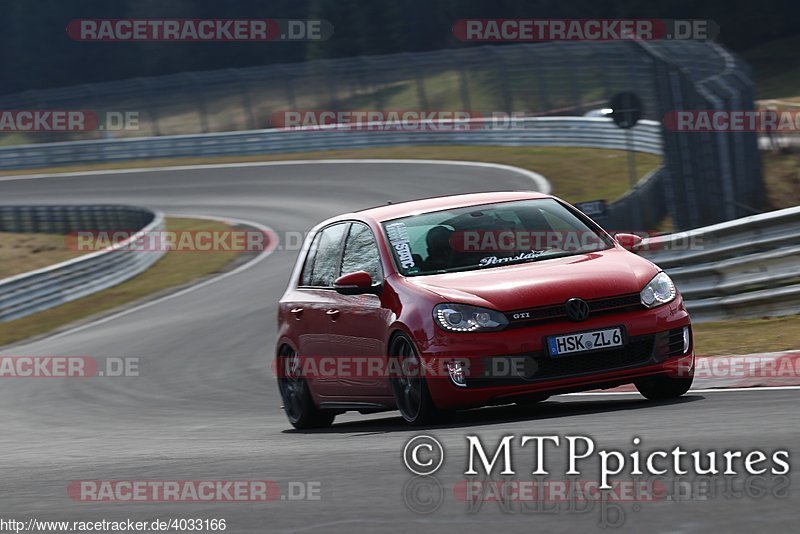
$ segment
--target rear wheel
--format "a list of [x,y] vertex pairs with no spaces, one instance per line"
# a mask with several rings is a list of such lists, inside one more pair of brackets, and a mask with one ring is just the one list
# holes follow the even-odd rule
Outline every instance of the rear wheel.
[[278,384],[286,415],[292,425],[298,429],[304,429],[326,427],[331,425],[335,417],[335,412],[321,410],[315,405],[311,396],[307,382],[301,375],[299,358],[295,351],[286,345],[281,350],[278,356]]
[[636,389],[646,398],[650,400],[665,400],[679,397],[689,391],[693,381],[693,376],[674,378],[663,374],[662,376],[648,377],[635,382]]
[[428,424],[435,421],[439,415],[432,400],[425,380],[422,375],[421,362],[411,340],[402,334],[395,337],[390,346],[390,359],[394,360],[393,368],[397,370],[390,379],[390,383],[397,407],[406,422],[414,426]]

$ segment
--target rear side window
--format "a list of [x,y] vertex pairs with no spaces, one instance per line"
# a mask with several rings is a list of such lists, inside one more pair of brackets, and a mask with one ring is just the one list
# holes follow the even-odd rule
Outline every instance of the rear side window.
[[369,227],[363,224],[357,223],[353,223],[350,230],[345,246],[342,262],[341,274],[345,274],[357,271],[366,271],[371,277],[374,282],[382,280],[382,269],[379,254],[375,240]]
[[316,234],[316,235],[308,251],[305,261],[300,280],[300,286],[311,286],[312,274],[314,262],[321,237],[322,233],[320,232]]
[[341,254],[345,232],[350,223],[340,223],[323,229],[315,238],[309,251],[301,280],[301,284],[305,286],[326,287],[332,287],[334,279],[338,277]]

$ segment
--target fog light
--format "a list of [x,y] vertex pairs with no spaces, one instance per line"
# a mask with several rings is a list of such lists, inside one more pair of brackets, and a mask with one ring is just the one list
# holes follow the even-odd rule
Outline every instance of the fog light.
[[447,363],[447,367],[450,379],[456,385],[460,387],[466,387],[465,378],[465,373],[463,364],[459,361],[451,361]]
[[683,329],[683,352],[684,354],[688,352],[690,347],[691,341],[690,328],[686,325]]

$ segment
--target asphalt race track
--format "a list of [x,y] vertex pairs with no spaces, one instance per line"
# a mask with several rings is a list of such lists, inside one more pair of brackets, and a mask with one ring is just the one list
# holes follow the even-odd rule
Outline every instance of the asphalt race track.
[[[273,355],[276,303],[284,289],[297,252],[278,250],[251,268],[189,292],[56,337],[3,349],[2,355],[86,355],[96,357],[139,357],[143,363],[142,377],[73,379],[5,379],[0,382],[0,508],[4,517],[64,520],[210,518],[227,519],[227,532],[301,531],[382,532],[462,531],[469,529],[538,532],[590,530],[616,521],[598,506],[591,510],[503,511],[493,502],[474,512],[453,496],[452,486],[464,478],[467,454],[466,435],[479,435],[494,447],[501,435],[589,435],[603,448],[629,450],[634,436],[642,438],[644,448],[772,450],[785,448],[800,457],[800,390],[693,393],[673,403],[650,403],[635,395],[570,396],[555,398],[535,408],[499,407],[458,414],[450,424],[432,429],[408,429],[395,413],[374,416],[342,415],[329,431],[303,433],[289,429],[269,365]],[[334,214],[392,201],[462,192],[532,188],[531,179],[506,170],[463,166],[408,163],[330,163],[130,172],[0,181],[2,203],[86,203],[121,202],[161,209],[171,215],[209,215],[255,221],[280,232],[301,231]],[[733,491],[710,498],[621,504],[625,531],[786,531],[796,529],[798,510],[797,476],[793,472],[790,489],[778,495]],[[277,500],[266,503],[121,503],[75,502],[66,493],[70,480],[275,480],[286,497],[290,481],[319,482],[319,500]],[[403,464],[402,449],[411,436],[430,433],[443,443],[446,459],[436,478],[444,489],[442,506],[430,513],[437,506],[435,486],[408,491],[415,482]],[[549,462],[553,478],[563,478],[563,461]],[[582,472],[582,478],[596,480],[597,469]],[[776,481],[755,481],[768,488]]]

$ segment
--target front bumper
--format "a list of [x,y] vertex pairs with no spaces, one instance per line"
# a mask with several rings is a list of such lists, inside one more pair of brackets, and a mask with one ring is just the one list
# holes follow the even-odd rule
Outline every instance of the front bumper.
[[[559,320],[496,332],[471,334],[445,333],[438,334],[420,349],[423,360],[437,369],[447,369],[447,362],[461,361],[465,370],[463,384],[458,385],[445,373],[437,373],[434,378],[428,377],[427,382],[433,401],[439,408],[452,409],[510,402],[532,396],[612,387],[632,382],[638,378],[655,375],[688,376],[694,368],[693,341],[684,352],[683,327],[690,327],[690,319],[681,301],[677,301],[651,310],[643,309],[598,315],[580,323]],[[546,336],[606,328],[620,326],[624,329],[626,341],[623,347],[551,358],[544,349],[543,341]]]

